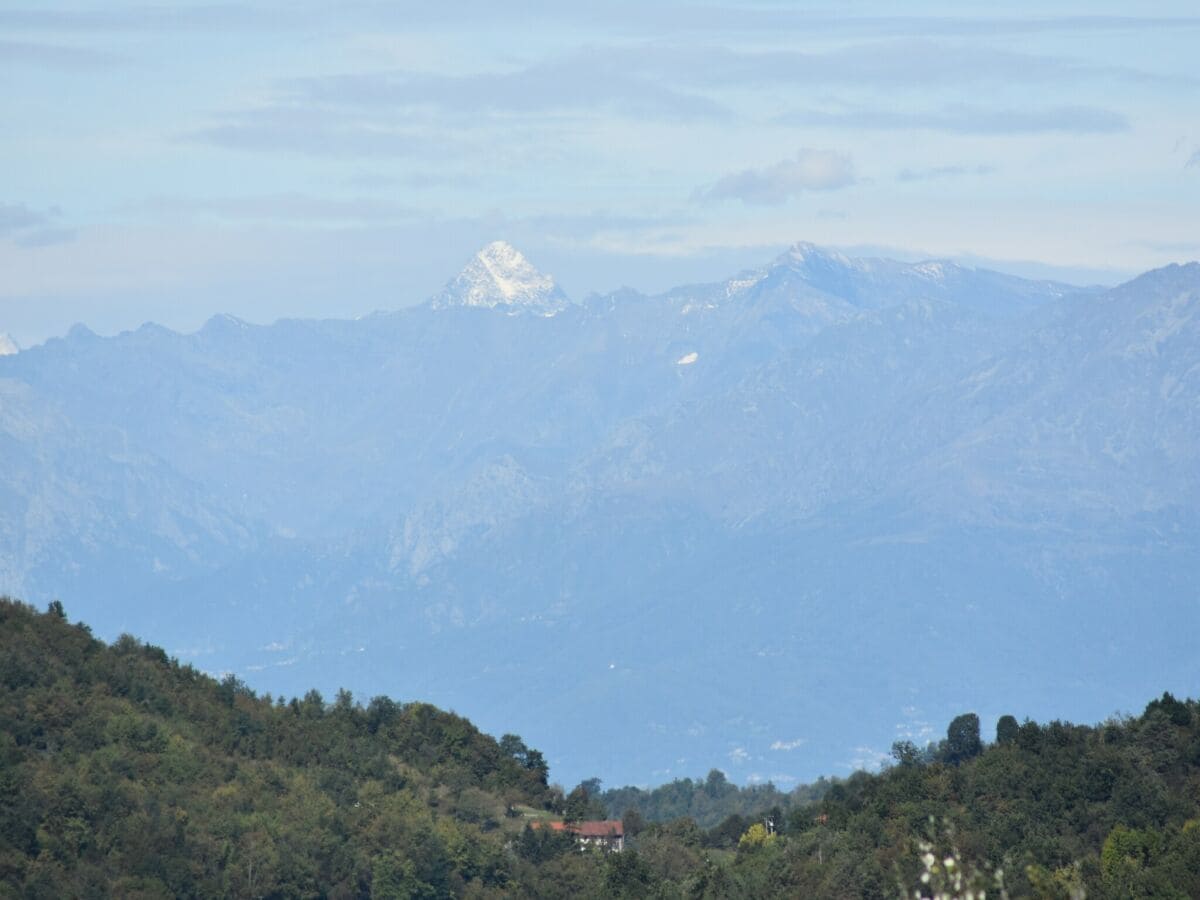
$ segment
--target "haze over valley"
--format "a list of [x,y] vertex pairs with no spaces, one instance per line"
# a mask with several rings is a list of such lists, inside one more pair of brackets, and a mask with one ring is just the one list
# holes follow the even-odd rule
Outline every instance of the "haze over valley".
[[1194,0],[1014,0],[999,7],[928,0],[609,0],[603,4],[274,0],[14,0],[0,13],[0,409],[0,897],[559,898],[566,900],[1027,897],[1048,900],[1200,897],[1200,17]]
[[1029,280],[950,262],[854,258],[803,242],[754,269],[648,296],[629,289],[572,299],[510,244],[490,243],[426,303],[351,319],[286,319],[264,327],[219,314],[193,334],[150,325],[105,338],[83,327],[0,358],[0,591],[42,605],[55,598],[107,638],[129,630],[212,673],[232,672],[260,690],[295,696],[314,686],[428,701],[464,714],[490,732],[517,732],[545,752],[556,779],[647,784],[722,767],[734,781],[784,785],[880,763],[894,738],[924,742],[962,709],[1093,721],[1169,688],[1185,696],[1200,674],[1194,647],[1200,579],[1200,264],[1167,265],[1111,289]]

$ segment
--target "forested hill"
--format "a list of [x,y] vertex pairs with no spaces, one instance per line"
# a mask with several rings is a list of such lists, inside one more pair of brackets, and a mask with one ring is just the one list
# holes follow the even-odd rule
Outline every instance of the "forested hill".
[[[494,741],[462,718],[424,704],[376,698],[363,707],[344,691],[329,703],[314,691],[291,702],[258,696],[236,679],[215,680],[128,636],[106,646],[52,604],[46,613],[0,598],[0,897],[581,897],[585,898],[910,897],[987,888],[990,896],[1058,898],[1200,897],[1200,704],[1163,694],[1140,714],[1091,727],[1001,718],[993,741],[986,741],[973,713],[956,717],[942,742],[923,748],[897,743],[894,766],[787,795],[765,789],[737,791],[716,771],[700,782],[684,780],[651,792],[623,789],[588,798],[585,782],[566,796],[548,783],[545,762],[513,734]],[[624,853],[577,852],[572,837],[528,824],[533,818],[592,816],[598,804],[626,803]],[[692,817],[759,798],[764,808],[744,808],[705,831]],[[673,809],[690,813],[668,821],[645,821]]]
[[444,896],[509,883],[514,873],[504,843],[522,826],[505,813],[515,804],[544,807],[550,798],[542,757],[511,735],[498,743],[462,718],[421,703],[400,704],[378,697],[363,708],[343,692],[328,704],[315,691],[288,703],[258,696],[232,677],[219,682],[126,635],[109,646],[92,638],[86,626],[68,624],[59,605],[42,615],[22,604],[0,599],[0,896],[80,897],[85,896]]
[[[611,811],[625,807],[627,821],[653,820],[637,844],[644,857],[674,860],[675,869],[703,870],[705,853],[737,851],[730,869],[709,872],[734,896],[897,897],[905,884],[926,898],[938,883],[960,898],[968,888],[989,890],[988,896],[1068,898],[1200,898],[1200,704],[1164,694],[1136,717],[1113,718],[1093,728],[1054,720],[1046,725],[1005,715],[996,723],[995,740],[987,741],[976,714],[961,714],[950,723],[944,739],[922,748],[904,740],[893,745],[894,763],[877,774],[858,772],[844,780],[824,780],[784,795],[767,785],[739,790],[714,769],[705,780],[682,779],[649,791],[625,787],[598,795]],[[734,810],[702,832],[694,822],[713,823],[713,812]],[[756,823],[774,822],[775,835],[754,831]]]

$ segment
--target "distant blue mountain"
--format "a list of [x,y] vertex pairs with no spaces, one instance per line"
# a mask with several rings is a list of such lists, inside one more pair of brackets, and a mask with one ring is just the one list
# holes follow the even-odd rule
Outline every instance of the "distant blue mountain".
[[428,304],[350,321],[283,321],[263,328],[220,315],[187,336],[152,325],[108,339],[84,329],[0,358],[0,590],[40,604],[54,598],[107,637],[128,629],[213,672],[233,671],[257,689],[292,695],[314,686],[432,701],[545,750],[558,779],[647,783],[721,767],[736,781],[805,779],[879,761],[895,738],[922,740],[960,711],[1093,720],[1167,690],[1194,694],[1200,670],[1200,314],[1200,265],[1168,266],[1109,291],[1025,280],[948,263],[853,259],[801,243],[762,269],[649,297],[627,290],[574,303],[511,246],[490,244]]

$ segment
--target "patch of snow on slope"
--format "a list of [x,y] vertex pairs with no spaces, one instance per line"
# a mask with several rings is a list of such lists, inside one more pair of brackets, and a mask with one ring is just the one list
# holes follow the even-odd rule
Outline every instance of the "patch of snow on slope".
[[934,261],[928,261],[912,266],[912,271],[923,277],[936,282],[944,282],[946,275],[946,267],[943,263]]
[[726,296],[731,297],[739,293],[746,291],[762,281],[765,276],[765,272],[759,272],[750,277],[730,279],[726,286]]

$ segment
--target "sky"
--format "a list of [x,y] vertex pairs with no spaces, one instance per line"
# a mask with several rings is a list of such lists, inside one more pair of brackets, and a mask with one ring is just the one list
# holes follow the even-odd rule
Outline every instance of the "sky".
[[592,5],[557,2],[185,2],[11,0],[0,6],[0,326],[27,347],[80,323],[109,334],[151,321],[189,332],[218,312],[262,323],[293,316],[350,317],[424,301],[489,240],[508,239],[575,298],[628,285],[649,292],[763,265],[796,240],[900,259],[947,258],[1022,274],[1110,284],[1149,268],[1200,256],[1200,10],[1189,2],[916,2],[760,3],[618,0]]

